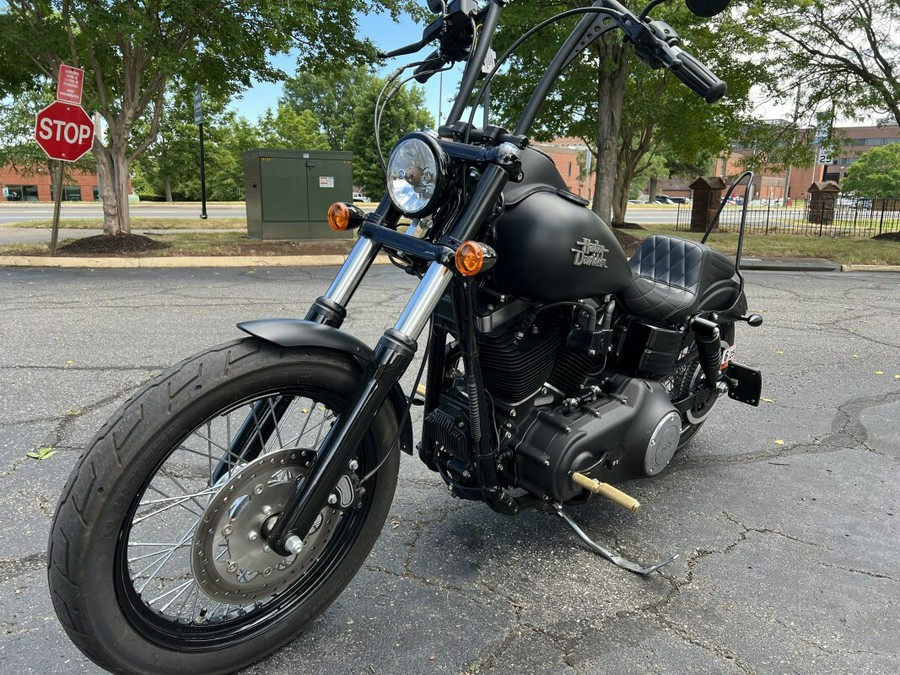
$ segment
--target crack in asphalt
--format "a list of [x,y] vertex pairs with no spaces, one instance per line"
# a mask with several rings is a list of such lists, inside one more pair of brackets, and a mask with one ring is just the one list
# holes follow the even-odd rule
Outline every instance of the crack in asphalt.
[[852,399],[840,405],[832,421],[832,431],[824,436],[815,437],[811,440],[775,448],[738,455],[712,455],[699,458],[687,458],[668,469],[672,473],[692,469],[698,466],[718,465],[746,464],[801,455],[812,455],[857,449],[896,461],[900,458],[874,449],[868,443],[868,431],[861,419],[862,413],[871,408],[890,403],[900,402],[900,391],[874,396]]
[[46,552],[41,552],[32,554],[19,558],[15,558],[0,560],[0,584],[5,583],[11,579],[19,576],[24,573],[32,571],[35,569],[40,569],[46,566]]
[[723,551],[725,553],[729,552],[740,543],[746,540],[748,534],[752,532],[763,534],[768,534],[782,537],[791,541],[816,548],[822,548],[828,551],[833,550],[822,544],[805,540],[776,529],[764,527],[750,527],[740,521],[723,509],[722,513],[727,520],[744,529],[741,538],[732,544]]
[[[140,386],[140,384],[127,386],[112,394],[82,407],[77,415],[65,414],[61,415],[9,423],[0,423],[0,428],[46,423],[53,423],[54,427],[50,433],[54,438],[48,442],[40,444],[40,447],[50,446],[57,451],[70,448],[82,450],[82,447],[67,445],[69,428],[78,418],[102,408],[107,405],[123,398]],[[0,472],[0,477],[4,477],[16,471],[26,463],[32,460],[24,455],[13,460],[8,471]]]
[[835,569],[851,573],[865,575],[877,579],[883,579],[898,583],[900,580],[887,574],[865,570],[857,568],[849,567],[816,561],[815,564],[828,569]]
[[105,366],[49,365],[29,365],[7,366],[0,366],[0,371],[42,370],[47,371],[77,371],[100,372],[138,372],[145,371],[154,373],[168,368],[171,364],[161,365],[152,364],[144,366]]

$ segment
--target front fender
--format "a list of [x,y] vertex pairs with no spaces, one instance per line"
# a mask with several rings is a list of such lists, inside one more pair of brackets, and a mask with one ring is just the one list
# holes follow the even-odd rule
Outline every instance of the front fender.
[[[310,321],[293,319],[265,319],[238,323],[237,327],[244,332],[265,341],[284,347],[317,347],[333,349],[354,357],[362,366],[372,361],[373,351],[359,339],[339,329]],[[412,429],[410,416],[405,414],[409,402],[398,383],[389,392],[389,400],[394,408],[398,421],[405,417],[399,439],[401,449],[411,455],[413,447]]]

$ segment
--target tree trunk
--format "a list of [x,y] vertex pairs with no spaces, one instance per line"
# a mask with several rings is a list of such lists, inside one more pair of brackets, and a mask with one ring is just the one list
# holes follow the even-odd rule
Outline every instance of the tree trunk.
[[624,46],[618,38],[611,35],[604,35],[598,42],[599,63],[597,89],[598,114],[597,121],[597,143],[596,172],[593,210],[604,222],[609,222],[614,200],[614,186],[618,165],[621,119],[626,89],[628,69]]
[[657,195],[658,183],[658,177],[653,176],[649,179],[648,194],[648,200],[651,204],[654,202]]
[[173,198],[171,186],[171,179],[169,175],[164,176],[164,190],[165,198],[167,202],[173,202]]
[[613,197],[613,214],[612,223],[615,225],[620,225],[625,223],[625,217],[628,204],[628,188],[625,181],[617,181]]
[[104,145],[95,137],[93,149],[97,164],[100,197],[103,204],[103,229],[105,235],[131,234],[128,198],[129,170],[124,144],[120,148],[112,144],[110,148]]

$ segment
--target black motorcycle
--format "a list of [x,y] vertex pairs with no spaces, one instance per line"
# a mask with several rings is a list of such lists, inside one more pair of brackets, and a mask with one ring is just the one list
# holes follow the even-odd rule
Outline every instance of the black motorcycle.
[[[419,42],[386,55],[410,54],[437,40],[439,47],[410,76],[421,81],[457,61],[468,61],[456,102],[439,133],[413,132],[400,140],[386,162],[387,194],[369,215],[348,202],[332,205],[328,221],[335,230],[359,229],[358,241],[326,293],[315,302],[303,320],[257,320],[238,325],[248,336],[188,358],[145,385],[100,430],[70,476],[54,518],[49,549],[49,583],[56,612],[73,642],[98,665],[120,672],[228,672],[250,664],[290,641],[331,604],[357,572],[380,534],[394,495],[401,452],[414,453],[461,499],[478,500],[509,516],[539,504],[563,518],[593,550],[628,570],[648,575],[661,565],[644,567],[589,539],[563,510],[598,493],[636,512],[639,503],[610,484],[660,473],[696,432],[722,394],[757,406],[761,387],[759,372],[734,363],[734,326],[741,321],[757,326],[762,318],[748,315],[739,263],[703,245],[666,236],[649,236],[629,261],[609,228],[565,184],[550,158],[529,146],[527,133],[553,83],[567,65],[604,33],[619,28],[646,65],[667,68],[710,103],[724,94],[725,84],[681,48],[673,28],[646,15],[656,0],[638,16],[614,0],[564,12],[523,35],[497,63],[534,32],[569,15],[584,15],[548,68],[514,131],[463,121],[464,109],[483,95],[490,77],[475,91],[505,0],[492,0],[481,10],[470,0],[428,0],[437,16]],[[374,350],[340,329],[350,301],[379,251],[421,280],[394,327],[386,331]],[[427,326],[419,385],[406,395],[398,383],[412,362]],[[694,13],[710,17],[725,8],[728,0],[687,0]],[[423,405],[423,429],[414,446],[409,408]],[[402,84],[400,69],[390,79],[385,100]]]

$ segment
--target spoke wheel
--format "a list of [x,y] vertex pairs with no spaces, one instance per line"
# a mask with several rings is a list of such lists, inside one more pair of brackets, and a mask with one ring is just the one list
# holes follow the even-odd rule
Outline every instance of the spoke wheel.
[[[323,441],[359,378],[359,367],[348,357],[333,352],[287,351],[246,340],[209,351],[181,364],[148,385],[106,425],[74,471],[51,533],[50,582],[56,608],[73,641],[101,666],[129,672],[228,672],[259,659],[291,638],[332,602],[359,568],[381,530],[396,485],[398,453],[392,452],[378,472],[360,488],[358,479],[377,466],[397,432],[393,410],[380,411],[336,489],[341,498],[323,506],[299,553],[281,557],[266,544],[266,536],[304,483]],[[82,497],[99,527],[77,513]],[[123,622],[129,639],[120,638]]]

